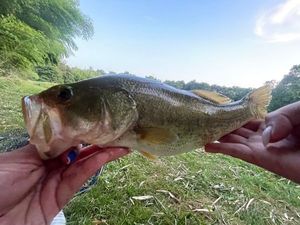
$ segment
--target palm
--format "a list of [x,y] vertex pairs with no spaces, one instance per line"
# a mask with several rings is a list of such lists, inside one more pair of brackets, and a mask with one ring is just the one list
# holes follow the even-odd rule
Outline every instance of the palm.
[[[128,153],[128,150],[119,148],[113,149],[105,149],[101,151],[99,148],[91,147],[82,152],[78,157],[85,157],[71,165],[66,165],[59,159],[47,161],[42,161],[38,156],[33,146],[27,146],[21,150],[9,153],[2,154],[0,157],[0,186],[2,191],[0,193],[0,224],[50,224],[53,218],[73,196],[89,177],[95,173],[102,165],[108,162]],[[94,155],[91,157],[87,156]]]
[[267,147],[263,144],[263,132],[264,122],[260,121],[252,121],[241,128],[223,137],[218,141],[221,143],[215,143],[206,145],[206,151],[211,152],[227,154],[264,168],[275,173],[300,183],[300,178],[297,174],[299,169],[297,165],[300,165],[300,151],[298,151],[300,142],[293,132],[287,137],[277,142],[268,144]]

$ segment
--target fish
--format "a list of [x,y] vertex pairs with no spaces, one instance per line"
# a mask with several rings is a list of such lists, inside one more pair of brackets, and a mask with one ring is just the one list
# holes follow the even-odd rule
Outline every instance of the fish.
[[69,84],[59,84],[32,96],[26,96],[22,98],[22,109],[26,128],[30,137],[30,143],[34,144],[43,159],[55,158],[66,150],[81,144],[90,144],[102,147],[127,147],[138,151],[148,158],[153,159],[162,156],[169,156],[191,151],[202,147],[206,144],[214,141],[242,126],[251,120],[265,117],[271,98],[271,87],[267,85],[254,90],[238,101],[233,101],[229,98],[219,93],[202,90],[194,90],[190,91],[178,89],[158,81],[130,75],[106,75]]

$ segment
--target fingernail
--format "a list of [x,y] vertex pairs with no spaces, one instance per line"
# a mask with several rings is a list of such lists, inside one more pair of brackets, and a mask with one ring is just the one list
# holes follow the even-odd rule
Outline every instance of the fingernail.
[[76,160],[78,153],[78,151],[76,150],[72,150],[68,153],[67,158],[67,164],[71,164],[72,163]]
[[262,139],[264,146],[267,146],[269,143],[272,131],[272,127],[270,126],[268,126],[267,128],[266,126],[266,130],[265,128],[262,134]]

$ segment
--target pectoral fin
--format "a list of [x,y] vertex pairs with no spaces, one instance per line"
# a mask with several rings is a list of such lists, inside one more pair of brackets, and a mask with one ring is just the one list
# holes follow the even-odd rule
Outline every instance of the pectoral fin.
[[177,140],[177,135],[173,133],[173,132],[163,128],[139,128],[135,129],[135,131],[139,136],[140,141],[145,142],[148,144],[153,145],[163,145],[163,144],[167,145]]
[[142,151],[139,152],[145,157],[151,160],[157,160],[157,156],[153,155],[150,153],[142,150]]
[[215,92],[213,92],[205,90],[192,90],[191,92],[198,96],[203,98],[214,103],[219,104],[226,104],[231,102],[232,100],[229,98],[219,93]]

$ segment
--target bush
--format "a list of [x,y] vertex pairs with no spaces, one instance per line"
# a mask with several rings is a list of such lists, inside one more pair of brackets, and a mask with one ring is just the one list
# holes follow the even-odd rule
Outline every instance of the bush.
[[24,79],[29,80],[35,80],[35,81],[39,80],[39,76],[35,71],[29,70],[22,70],[18,72],[15,73],[18,75],[18,76]]
[[38,74],[40,82],[41,81],[45,81],[59,83],[71,83],[76,82],[82,80],[88,79],[93,77],[100,76],[105,74],[105,72],[101,70],[93,70],[92,68],[85,70],[87,69],[81,69],[76,67],[72,68],[65,64],[61,63],[57,66],[51,65],[41,66],[37,66],[36,69],[36,73]]
[[45,81],[59,83],[63,83],[64,81],[63,77],[60,70],[55,66],[47,65],[49,66],[40,66],[36,67],[36,71],[39,77],[40,82],[41,81]]
[[297,65],[293,66],[289,73],[290,74],[285,75],[284,77],[273,90],[272,95],[272,100],[269,107],[269,110],[272,111],[289,104],[298,101],[300,101],[300,65]]

